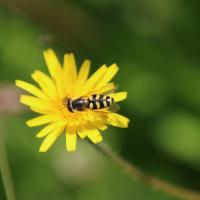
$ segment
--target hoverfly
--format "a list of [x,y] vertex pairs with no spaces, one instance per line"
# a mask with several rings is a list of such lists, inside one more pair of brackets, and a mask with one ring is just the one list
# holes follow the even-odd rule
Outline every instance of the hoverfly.
[[85,97],[80,97],[76,99],[67,99],[67,97],[64,101],[65,106],[67,107],[69,111],[73,113],[77,111],[96,110],[100,110],[107,109],[113,112],[117,112],[119,109],[119,105],[116,104],[114,98],[108,95],[110,94],[116,90],[116,86],[114,89],[106,91],[106,92],[99,94],[94,94],[88,95]]

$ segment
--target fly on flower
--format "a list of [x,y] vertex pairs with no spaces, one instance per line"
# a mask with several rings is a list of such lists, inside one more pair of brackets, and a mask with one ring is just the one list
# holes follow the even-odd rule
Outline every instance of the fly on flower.
[[119,110],[119,106],[115,103],[114,98],[111,97],[111,96],[100,94],[94,94],[88,97],[81,97],[77,99],[73,100],[74,99],[67,99],[67,97],[64,101],[64,103],[67,107],[69,111],[73,112],[80,111],[94,110],[99,110],[108,109],[113,112],[117,112]]
[[127,92],[121,92],[115,93],[116,85],[111,81],[119,69],[115,63],[108,67],[105,65],[101,66],[94,74],[89,77],[90,65],[90,60],[84,60],[78,73],[77,70],[75,59],[73,54],[65,54],[63,66],[60,63],[52,49],[48,49],[47,51],[44,51],[44,56],[50,75],[49,76],[42,72],[37,70],[31,75],[37,86],[20,80],[16,80],[16,85],[33,95],[21,95],[20,102],[30,107],[31,110],[41,115],[26,122],[26,124],[30,127],[45,125],[37,135],[38,138],[45,138],[40,148],[40,152],[46,152],[60,135],[65,131],[66,139],[66,147],[67,151],[76,151],[77,135],[82,139],[88,137],[92,142],[97,143],[102,141],[102,137],[100,132],[106,130],[108,125],[124,128],[128,128],[129,119],[121,115],[116,113],[119,109],[118,102],[127,98]]

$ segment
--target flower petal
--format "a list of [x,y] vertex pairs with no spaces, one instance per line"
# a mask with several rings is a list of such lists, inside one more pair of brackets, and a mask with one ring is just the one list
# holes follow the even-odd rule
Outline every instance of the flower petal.
[[67,151],[72,152],[76,150],[77,138],[77,137],[76,133],[70,133],[66,132],[66,147]]
[[89,130],[91,130],[97,128],[103,131],[104,130],[106,130],[108,128],[106,124],[102,120],[101,114],[98,113],[100,112],[91,112],[90,116],[89,114],[86,115],[90,118],[88,118],[89,121],[88,122],[84,124],[84,126],[85,124],[84,129]]
[[36,137],[40,138],[45,136],[49,134],[49,133],[58,128],[63,127],[67,124],[66,123],[65,121],[60,121],[52,123],[51,123],[43,128],[36,136]]
[[59,94],[63,97],[65,92],[64,81],[63,71],[60,63],[56,55],[52,49],[48,49],[47,51],[44,51],[44,57],[49,71],[51,76],[55,81]]
[[88,130],[87,133],[88,138],[94,143],[98,143],[102,141],[102,137],[100,133],[97,129],[92,129],[94,130]]
[[83,84],[87,79],[89,74],[91,62],[90,60],[84,60],[84,61],[81,66],[78,76],[78,82],[79,84]]
[[42,99],[48,99],[46,95],[39,89],[35,86],[31,84],[24,81],[18,80],[15,81],[16,86],[17,86],[22,89],[23,89],[28,92]]
[[67,83],[73,82],[72,83],[72,84],[76,82],[77,80],[77,70],[74,54],[70,53],[71,54],[65,54],[64,57],[64,70],[63,68],[64,76],[65,78]]
[[80,97],[80,92],[82,92],[83,88],[84,90],[86,80],[87,80],[89,74],[90,68],[90,64],[91,64],[90,60],[84,60],[83,64],[82,64],[79,72],[77,81],[76,85],[73,86],[73,88],[72,93],[74,98],[76,98]]
[[54,82],[44,73],[38,70],[37,70],[31,75],[33,79],[33,80],[37,82],[43,91],[52,99],[56,99],[57,97],[56,88]]
[[21,95],[20,98],[20,103],[24,104],[28,106],[38,108],[40,109],[49,111],[50,110],[54,110],[53,108],[53,104],[51,102],[42,100],[38,98],[31,96],[25,95]]
[[116,64],[112,64],[111,66],[107,68],[105,75],[100,79],[98,83],[95,87],[96,88],[100,88],[107,84],[110,80],[113,80],[111,79],[115,76],[119,69],[117,65]]
[[115,87],[114,83],[108,83],[110,84],[106,84],[104,87],[94,90],[92,90],[89,94],[88,92],[87,96],[93,94],[109,94],[113,92],[115,89],[116,91],[116,85]]
[[127,128],[128,126],[128,124],[130,120],[127,118],[119,114],[115,113],[108,113],[106,119],[106,123],[110,124],[110,125],[123,128]]
[[87,93],[93,89],[96,85],[98,82],[106,72],[107,68],[106,65],[104,65],[98,69],[86,82],[82,91],[82,94],[80,96]]
[[59,117],[52,114],[53,115],[43,115],[38,117],[32,118],[34,119],[29,120],[26,122],[27,126],[31,127],[38,126],[52,122],[57,120],[61,120],[60,119]]
[[44,110],[40,108],[30,107],[30,109],[34,112],[41,114],[46,114],[44,115],[52,114],[52,111],[50,110]]
[[123,100],[127,98],[127,92],[117,92],[119,93],[114,93],[110,95],[110,96],[114,98],[115,102],[118,102]]
[[40,147],[39,151],[42,152],[46,152],[52,145],[58,137],[62,132],[63,131],[63,127],[55,129],[52,133],[47,136],[42,143],[42,145]]
[[78,131],[78,134],[81,139],[84,139],[85,138],[87,134],[86,131]]
[[97,128],[103,131],[107,129],[108,128],[105,124],[100,121],[94,121],[92,124]]
[[52,49],[49,49],[43,52],[46,63],[51,76],[51,77],[56,78],[58,73],[60,73],[62,71],[61,64],[60,64],[58,59],[56,55]]

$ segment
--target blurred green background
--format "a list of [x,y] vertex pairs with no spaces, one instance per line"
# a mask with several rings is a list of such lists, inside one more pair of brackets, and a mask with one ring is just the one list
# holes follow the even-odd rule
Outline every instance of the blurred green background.
[[[15,79],[31,81],[30,74],[36,69],[47,71],[42,55],[42,51],[50,47],[54,49],[62,61],[64,52],[74,52],[79,65],[86,58],[92,59],[92,71],[96,70],[101,64],[111,64],[115,62],[119,65],[120,70],[114,81],[120,86],[119,91],[128,90],[128,99],[120,104],[121,108],[120,112],[130,118],[131,122],[128,129],[110,128],[103,133],[104,140],[108,143],[121,155],[144,171],[175,184],[195,190],[200,191],[200,53],[200,14],[199,10],[200,2],[196,0],[187,1],[181,0],[127,0],[123,1],[105,0],[70,1],[64,0],[34,0],[15,0],[6,1],[0,0],[0,110],[2,130],[5,136],[5,141],[14,182],[17,199],[24,200],[46,199],[51,200],[94,200],[173,200],[178,199],[162,192],[154,190],[137,179],[133,180],[120,169],[90,146],[83,140],[78,143],[77,153],[65,153],[64,134],[46,154],[39,154],[38,149],[41,141],[34,137],[39,128],[27,128],[24,122],[34,115],[27,111],[20,112],[20,108],[15,99],[12,92],[16,92],[13,87]],[[2,181],[0,181],[0,199],[6,199]],[[6,105],[11,100],[10,104]]]

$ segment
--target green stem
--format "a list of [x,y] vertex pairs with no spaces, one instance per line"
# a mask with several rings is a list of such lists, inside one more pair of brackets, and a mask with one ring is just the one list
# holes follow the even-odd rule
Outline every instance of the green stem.
[[133,178],[137,178],[157,191],[162,191],[170,195],[177,197],[181,199],[190,200],[200,200],[200,193],[183,187],[174,185],[151,175],[147,174],[125,160],[120,156],[113,151],[109,146],[104,143],[96,144],[91,143],[95,148],[109,159],[113,161],[113,162],[127,173]]
[[4,143],[4,139],[3,134],[1,129],[0,136],[0,169],[4,186],[7,199],[8,200],[15,200],[15,194],[13,185],[12,178],[9,165],[5,147]]

